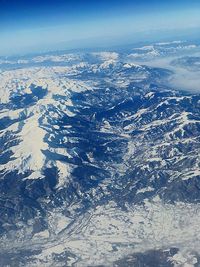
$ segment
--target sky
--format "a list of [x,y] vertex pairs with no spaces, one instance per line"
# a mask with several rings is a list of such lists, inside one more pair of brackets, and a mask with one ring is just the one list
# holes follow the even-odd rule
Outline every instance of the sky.
[[0,0],[0,55],[10,55],[27,53],[32,52],[40,52],[58,49],[68,49],[100,47],[104,47],[148,40],[155,38],[160,39],[168,37],[172,31],[175,36],[177,32],[189,32],[193,29],[200,29],[200,0],[90,0]]

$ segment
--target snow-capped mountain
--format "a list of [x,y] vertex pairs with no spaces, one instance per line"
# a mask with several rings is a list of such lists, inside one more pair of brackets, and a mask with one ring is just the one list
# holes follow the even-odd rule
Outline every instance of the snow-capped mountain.
[[137,48],[126,52],[101,52],[66,54],[53,54],[14,59],[1,59],[0,86],[0,198],[1,210],[0,223],[1,243],[0,266],[134,266],[184,266],[199,266],[199,242],[200,186],[200,94],[174,89],[171,85],[171,80],[176,74],[174,69],[144,64],[144,60],[170,56],[170,66],[181,65],[185,69],[185,53],[198,53],[198,45],[176,41],[171,43],[161,43]]

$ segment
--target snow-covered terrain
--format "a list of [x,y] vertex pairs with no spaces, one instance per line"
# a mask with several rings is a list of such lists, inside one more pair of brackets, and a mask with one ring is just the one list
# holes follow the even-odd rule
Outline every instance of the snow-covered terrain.
[[[134,48],[127,52],[107,51],[87,53],[55,53],[15,59],[9,58],[0,58],[0,198],[0,237],[1,243],[0,266],[127,266],[162,266],[193,267],[200,266],[200,234],[199,230],[200,196],[200,94],[173,89],[171,81],[176,77],[174,66],[180,66],[190,72],[199,71],[196,66],[198,61],[194,55],[199,54],[199,45],[178,41],[170,43],[161,43]],[[161,67],[158,63],[166,60],[169,62]],[[196,69],[188,66],[192,61]]]

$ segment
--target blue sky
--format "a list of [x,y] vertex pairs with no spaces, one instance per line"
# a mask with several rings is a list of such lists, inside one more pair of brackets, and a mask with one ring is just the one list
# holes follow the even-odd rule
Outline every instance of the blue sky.
[[91,47],[97,47],[121,44],[131,42],[142,41],[151,37],[160,35],[160,39],[165,31],[187,31],[193,28],[200,28],[200,0],[192,0],[128,0],[92,0],[43,0],[0,0],[0,54],[14,54],[41,51],[59,49],[65,49]]

